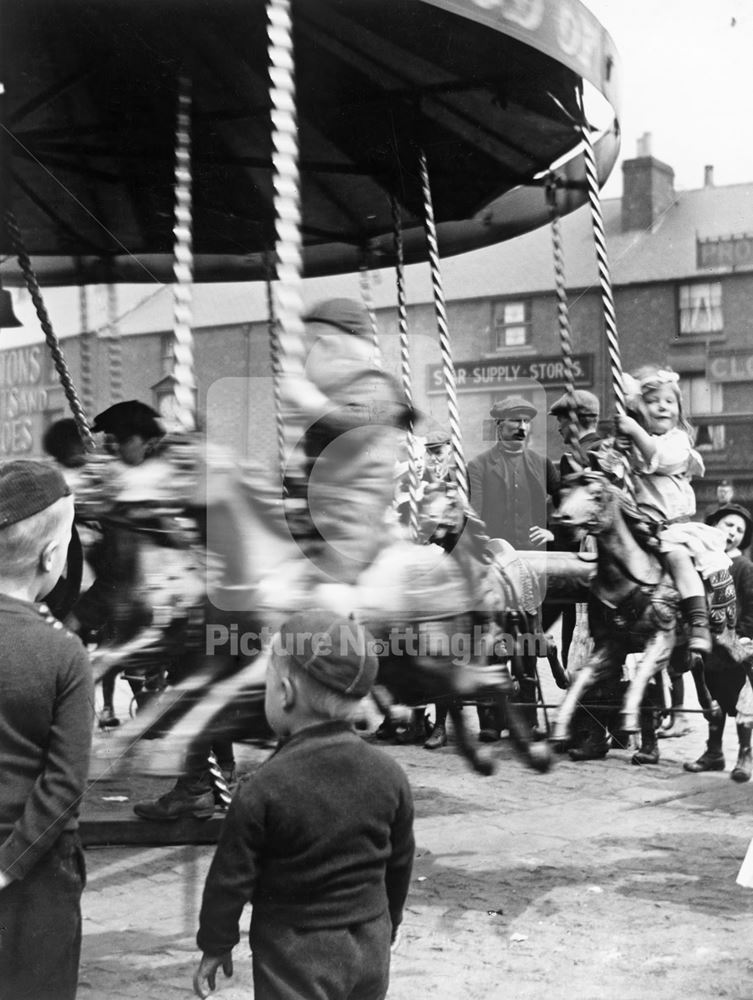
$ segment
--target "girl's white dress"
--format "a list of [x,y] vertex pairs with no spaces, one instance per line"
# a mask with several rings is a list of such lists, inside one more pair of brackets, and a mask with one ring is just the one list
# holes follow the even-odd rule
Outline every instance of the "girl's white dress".
[[678,427],[660,435],[651,435],[657,450],[649,464],[636,449],[632,465],[635,471],[636,501],[641,510],[665,524],[659,533],[661,552],[669,552],[682,548],[690,552],[697,569],[704,578],[731,565],[725,550],[726,535],[719,529],[690,519],[696,512],[695,495],[691,485],[692,476],[704,474],[705,470],[701,457],[693,447],[688,433]]

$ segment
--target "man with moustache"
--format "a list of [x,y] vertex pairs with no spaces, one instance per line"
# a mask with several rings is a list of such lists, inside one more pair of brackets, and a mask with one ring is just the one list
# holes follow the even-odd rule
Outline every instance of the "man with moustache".
[[558,496],[559,476],[553,462],[528,446],[532,421],[538,412],[535,406],[521,395],[513,395],[492,405],[490,413],[496,424],[496,444],[469,462],[468,471],[471,503],[486,525],[491,538],[502,538],[518,549],[543,548],[553,537],[547,527],[547,500]]
[[[544,548],[554,537],[546,526],[548,500],[556,503],[559,489],[559,475],[553,462],[528,446],[532,421],[539,411],[532,403],[521,395],[512,395],[493,404],[490,413],[496,424],[496,442],[491,448],[472,459],[468,465],[470,503],[485,523],[490,537],[504,539],[516,549]],[[496,710],[479,708],[480,730],[479,739],[484,742],[492,742],[500,738],[501,720]],[[524,702],[535,702],[535,682],[527,681],[521,687],[521,697]],[[537,725],[537,711],[533,704],[525,713],[531,726]]]

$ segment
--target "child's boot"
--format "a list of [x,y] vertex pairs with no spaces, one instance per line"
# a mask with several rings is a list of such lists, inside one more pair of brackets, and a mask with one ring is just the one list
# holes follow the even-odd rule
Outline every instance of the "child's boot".
[[710,771],[723,771],[725,767],[725,761],[722,747],[725,722],[725,716],[722,715],[709,721],[708,736],[706,748],[704,752],[696,761],[683,763],[684,770],[694,773]]
[[751,753],[751,730],[749,726],[743,726],[738,724],[737,729],[739,745],[739,752],[737,761],[735,766],[731,773],[731,779],[739,783],[750,781],[753,770],[753,759]]
[[680,609],[684,620],[688,628],[688,649],[690,653],[696,653],[706,657],[711,651],[711,635],[709,627],[708,609],[705,597],[693,596],[680,600]]

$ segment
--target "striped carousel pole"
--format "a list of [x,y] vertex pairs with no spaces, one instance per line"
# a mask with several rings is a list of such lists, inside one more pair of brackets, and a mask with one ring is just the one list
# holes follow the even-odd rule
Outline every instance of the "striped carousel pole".
[[364,250],[359,268],[359,282],[362,301],[368,315],[371,327],[374,347],[374,363],[382,368],[382,358],[379,337],[377,318],[373,297],[369,270],[367,250]]
[[[605,329],[613,389],[617,414],[623,416],[626,412],[626,396],[617,325],[612,282],[607,251],[606,238],[600,201],[598,175],[590,128],[585,118],[578,128],[582,140],[588,197],[590,206],[595,248],[605,323]],[[635,484],[627,458],[623,458],[623,470],[625,486],[632,501],[635,502]]]
[[546,193],[550,211],[553,257],[558,313],[558,324],[561,352],[565,377],[565,389],[568,399],[568,424],[566,434],[566,443],[573,451],[577,459],[582,463],[584,456],[579,443],[574,381],[573,345],[565,278],[565,266],[560,219],[557,203],[557,185],[551,174],[546,186]]
[[294,397],[302,384],[304,365],[304,335],[302,289],[302,252],[299,159],[291,11],[291,0],[268,0],[267,7],[271,113],[272,123],[274,207],[276,220],[276,236],[275,251],[277,272],[276,297],[276,337],[280,376],[280,408],[284,425],[285,446],[281,473],[284,478],[304,479],[304,459],[299,445],[300,429],[295,419],[288,419],[299,412],[299,401]]
[[436,229],[427,160],[423,149],[419,149],[419,168],[424,206],[424,221],[430,264],[436,317],[442,363],[443,379],[447,401],[454,474],[460,498],[465,505],[468,501],[467,469],[463,451],[457,397],[456,373],[452,357]]
[[109,382],[110,402],[116,403],[123,400],[123,377],[122,344],[119,324],[117,287],[113,281],[107,284],[107,322]]
[[173,353],[173,382],[174,418],[180,430],[188,432],[196,429],[196,383],[195,379],[192,324],[193,272],[192,228],[191,119],[191,80],[182,75],[178,82],[178,99],[175,142],[175,210],[174,214]]
[[67,401],[80,436],[87,451],[95,451],[95,445],[84,409],[75,387],[63,352],[53,328],[43,300],[40,287],[34,272],[13,212],[9,210],[5,214],[6,225],[28,290],[34,306]]
[[605,328],[611,373],[617,411],[622,414],[626,412],[623,372],[616,318],[616,313],[603,218],[599,194],[598,175],[590,128],[586,122],[578,126],[583,146],[588,198],[590,207],[599,279],[605,322]]
[[[410,346],[408,332],[407,301],[405,282],[404,254],[401,213],[397,199],[392,195],[391,204],[393,227],[393,235],[396,263],[396,276],[401,372],[401,379],[404,393],[412,415],[413,409],[412,367],[410,360]],[[408,477],[409,499],[409,527],[411,539],[415,542],[419,538],[418,521],[418,494],[419,490],[418,469],[418,445],[412,417],[408,431],[409,455]]]
[[80,396],[83,409],[90,412],[93,406],[92,366],[92,337],[90,327],[87,286],[83,282],[79,287],[79,314],[80,336],[79,344],[80,356]]

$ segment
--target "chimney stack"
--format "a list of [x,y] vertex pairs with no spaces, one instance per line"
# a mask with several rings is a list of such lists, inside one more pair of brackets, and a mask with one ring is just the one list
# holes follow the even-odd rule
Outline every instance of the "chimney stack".
[[622,231],[651,230],[662,215],[675,202],[674,181],[674,172],[672,168],[654,157],[651,153],[651,133],[644,133],[637,143],[637,158],[623,162]]
[[714,187],[714,165],[706,165],[704,168],[704,188],[710,188]]

